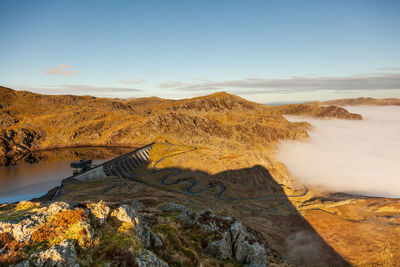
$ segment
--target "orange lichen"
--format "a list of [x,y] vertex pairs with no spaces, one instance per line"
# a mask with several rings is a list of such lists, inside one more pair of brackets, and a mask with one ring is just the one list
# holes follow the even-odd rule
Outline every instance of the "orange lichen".
[[[40,226],[37,230],[32,233],[32,240],[36,242],[48,242],[53,243],[52,241],[61,237],[59,236],[64,236],[67,232],[70,227],[78,222],[86,219],[86,215],[83,209],[77,209],[73,210],[66,210],[59,213],[53,216],[44,224]],[[83,229],[80,229],[78,233],[80,236],[85,234]]]
[[4,248],[7,250],[1,255],[0,256],[0,266],[6,265],[6,266],[17,263],[25,258],[24,254],[22,250],[30,244],[27,242],[20,243],[13,239],[6,233],[0,233],[0,249]]
[[8,251],[8,252],[0,256],[0,265],[4,264],[6,266],[10,266],[8,265],[14,264],[22,260],[23,260],[23,255],[18,251]]

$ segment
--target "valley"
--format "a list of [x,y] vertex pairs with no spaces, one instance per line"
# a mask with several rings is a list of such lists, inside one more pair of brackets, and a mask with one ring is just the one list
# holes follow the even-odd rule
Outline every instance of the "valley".
[[[290,122],[282,116],[287,114],[306,115],[321,119],[339,119],[362,120],[362,114],[352,114],[344,108],[315,102],[280,106],[267,106],[248,101],[240,97],[222,92],[202,97],[180,100],[166,100],[155,98],[140,98],[127,100],[98,98],[86,96],[49,96],[1,88],[0,100],[2,121],[0,132],[0,157],[2,165],[18,164],[26,159],[29,153],[46,153],[45,150],[89,146],[101,153],[95,146],[127,146],[126,151],[155,142],[149,153],[148,161],[136,168],[131,177],[110,176],[86,181],[75,181],[63,185],[63,191],[55,201],[90,204],[102,200],[113,205],[134,199],[152,211],[170,202],[183,205],[193,210],[211,210],[215,216],[236,218],[262,235],[274,255],[276,266],[297,265],[337,266],[374,264],[379,265],[398,265],[400,261],[398,252],[400,200],[395,199],[360,196],[327,191],[322,188],[307,187],[297,180],[276,157],[276,146],[279,140],[307,140],[311,125],[307,122]],[[50,193],[35,201],[46,203],[52,199]],[[84,152],[73,156],[93,158],[95,154]],[[112,151],[105,154],[115,156]],[[205,255],[196,252],[200,258]],[[66,159],[70,156],[59,156]]]

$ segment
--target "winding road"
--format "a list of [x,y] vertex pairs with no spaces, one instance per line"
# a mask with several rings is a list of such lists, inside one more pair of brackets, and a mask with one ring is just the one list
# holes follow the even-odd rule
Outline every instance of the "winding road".
[[[225,185],[217,184],[210,185],[204,188],[197,191],[191,191],[198,183],[195,181],[184,179],[178,179],[171,182],[167,182],[167,179],[178,175],[182,173],[181,169],[176,168],[172,168],[160,169],[156,166],[164,160],[170,157],[174,157],[183,154],[191,152],[196,150],[199,148],[192,146],[187,146],[190,150],[185,151],[162,157],[157,161],[154,164],[152,168],[152,173],[169,172],[174,172],[174,173],[162,178],[159,182],[162,185],[169,186],[178,184],[183,183],[192,183],[184,189],[184,192],[190,194],[198,194],[214,188],[220,188],[220,191],[215,195],[216,199],[224,201],[248,200],[269,199],[275,199],[280,197],[283,198],[292,198],[301,197],[305,196],[308,192],[308,188],[303,185],[305,189],[303,193],[296,195],[276,195],[276,194],[245,198],[223,198],[222,195],[226,191],[227,187]],[[167,141],[167,145],[175,146],[175,145]]]

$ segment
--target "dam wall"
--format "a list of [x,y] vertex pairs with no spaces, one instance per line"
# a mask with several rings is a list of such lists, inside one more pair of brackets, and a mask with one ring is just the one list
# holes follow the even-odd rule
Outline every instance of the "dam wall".
[[83,173],[77,175],[73,177],[74,179],[82,181],[88,181],[97,178],[104,178],[107,176],[104,171],[104,169],[102,165],[98,166],[97,166]]
[[144,163],[149,159],[149,151],[151,150],[153,143],[145,146],[123,155],[116,158],[110,160],[89,170],[75,176],[71,177],[71,178],[82,181],[89,181],[98,178],[104,178],[108,176],[116,176],[122,178],[129,178],[133,177],[133,173],[135,168]]
[[61,184],[58,188],[52,199],[53,201],[57,199],[62,193],[64,184],[72,183],[77,180],[80,181],[88,181],[100,178],[104,178],[108,176],[116,176],[120,178],[133,178],[133,173],[135,168],[144,163],[148,161],[149,157],[149,153],[154,143],[145,146],[123,155],[103,163],[89,170],[82,172],[84,173],[77,174],[63,180]]

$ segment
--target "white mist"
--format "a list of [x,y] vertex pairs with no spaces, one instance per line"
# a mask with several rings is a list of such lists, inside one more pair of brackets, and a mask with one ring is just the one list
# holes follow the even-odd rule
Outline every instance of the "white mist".
[[351,112],[363,115],[363,121],[341,120],[336,119],[328,120],[320,120],[306,117],[292,116],[286,116],[289,121],[309,121],[313,127],[309,131],[310,139],[304,142],[286,141],[279,144],[278,160],[284,163],[292,174],[307,185],[324,186],[331,190],[352,193],[357,193],[374,196],[400,197],[400,106],[387,106],[383,107],[373,106],[360,106],[356,107],[344,107]]

